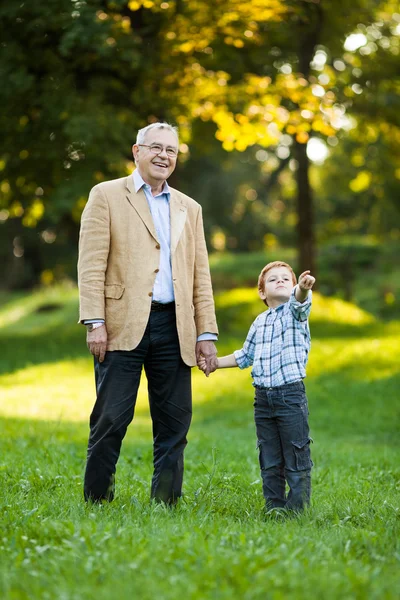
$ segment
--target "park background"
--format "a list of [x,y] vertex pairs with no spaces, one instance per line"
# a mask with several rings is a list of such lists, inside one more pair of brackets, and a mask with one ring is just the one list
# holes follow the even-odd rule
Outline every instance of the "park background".
[[[394,0],[252,0],[132,0],[54,0],[25,2],[10,0],[0,6],[0,344],[0,596],[5,599],[176,598],[180,593],[191,599],[396,598],[399,585],[399,446],[400,322],[399,318],[400,164],[400,8]],[[186,456],[185,499],[175,511],[148,503],[152,453],[151,426],[143,381],[134,420],[124,444],[117,474],[117,498],[111,506],[87,507],[82,503],[82,478],[94,382],[83,329],[77,325],[76,259],[80,217],[91,187],[101,181],[126,175],[134,169],[131,152],[138,128],[162,119],[179,126],[181,140],[179,161],[170,183],[202,204],[220,332],[219,354],[241,347],[252,319],[264,308],[256,293],[256,277],[266,262],[279,258],[290,262],[298,273],[309,268],[318,279],[311,320],[312,347],[307,380],[314,459],[312,507],[303,515],[288,519],[264,513],[252,415],[252,394],[249,371],[220,371],[207,378],[193,370],[194,416]]]

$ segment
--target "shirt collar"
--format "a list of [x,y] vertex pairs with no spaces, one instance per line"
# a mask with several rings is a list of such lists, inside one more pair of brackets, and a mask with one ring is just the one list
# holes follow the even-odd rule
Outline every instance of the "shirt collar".
[[[151,186],[145,182],[140,174],[139,170],[140,169],[136,168],[133,173],[133,179],[136,193],[143,187],[147,190],[151,191]],[[165,180],[163,188],[161,193],[156,196],[156,197],[164,194],[167,198],[169,201],[170,193],[170,189],[167,182]]]
[[288,302],[288,301],[274,308],[270,307],[269,306],[269,311],[271,314],[276,313],[281,311]]

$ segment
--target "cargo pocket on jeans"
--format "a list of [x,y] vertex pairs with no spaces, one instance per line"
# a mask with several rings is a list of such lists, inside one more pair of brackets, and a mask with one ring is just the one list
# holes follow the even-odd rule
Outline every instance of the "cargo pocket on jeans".
[[296,468],[297,471],[309,470],[313,465],[310,455],[310,443],[312,440],[310,437],[300,442],[292,442],[294,451]]

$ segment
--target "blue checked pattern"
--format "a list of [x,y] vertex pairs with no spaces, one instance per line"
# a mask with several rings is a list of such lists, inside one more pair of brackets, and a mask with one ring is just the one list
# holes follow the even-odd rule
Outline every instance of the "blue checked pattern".
[[306,366],[311,343],[308,322],[312,300],[312,293],[310,289],[307,299],[302,304],[295,299],[295,287],[289,300],[275,309],[271,308],[259,315],[252,324],[242,349],[234,352],[235,358],[239,367],[243,369],[253,365],[251,374],[254,386],[267,387],[275,387],[301,380],[306,376]]

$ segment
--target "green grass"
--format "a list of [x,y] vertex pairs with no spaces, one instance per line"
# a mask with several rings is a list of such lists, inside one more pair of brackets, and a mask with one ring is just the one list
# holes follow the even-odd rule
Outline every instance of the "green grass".
[[[135,419],[127,434],[117,472],[117,498],[111,505],[87,506],[82,502],[82,484],[88,428],[87,422],[94,396],[92,365],[77,318],[76,290],[59,288],[26,296],[2,296],[0,312],[0,490],[0,598],[6,600],[156,599],[171,600],[180,596],[190,599],[280,600],[288,598],[389,599],[398,597],[400,557],[399,536],[400,492],[398,391],[400,387],[400,322],[383,323],[352,305],[315,294],[311,326],[312,348],[307,381],[314,467],[312,506],[303,515],[286,519],[264,513],[254,431],[250,372],[234,369],[219,371],[208,378],[193,370],[194,416],[186,452],[185,499],[174,511],[148,502],[152,469],[151,428],[144,381],[140,391]],[[222,337],[218,345],[221,355],[240,346],[253,317],[264,309],[253,289],[236,289],[216,296]],[[53,305],[51,312],[41,312],[42,305]]]

